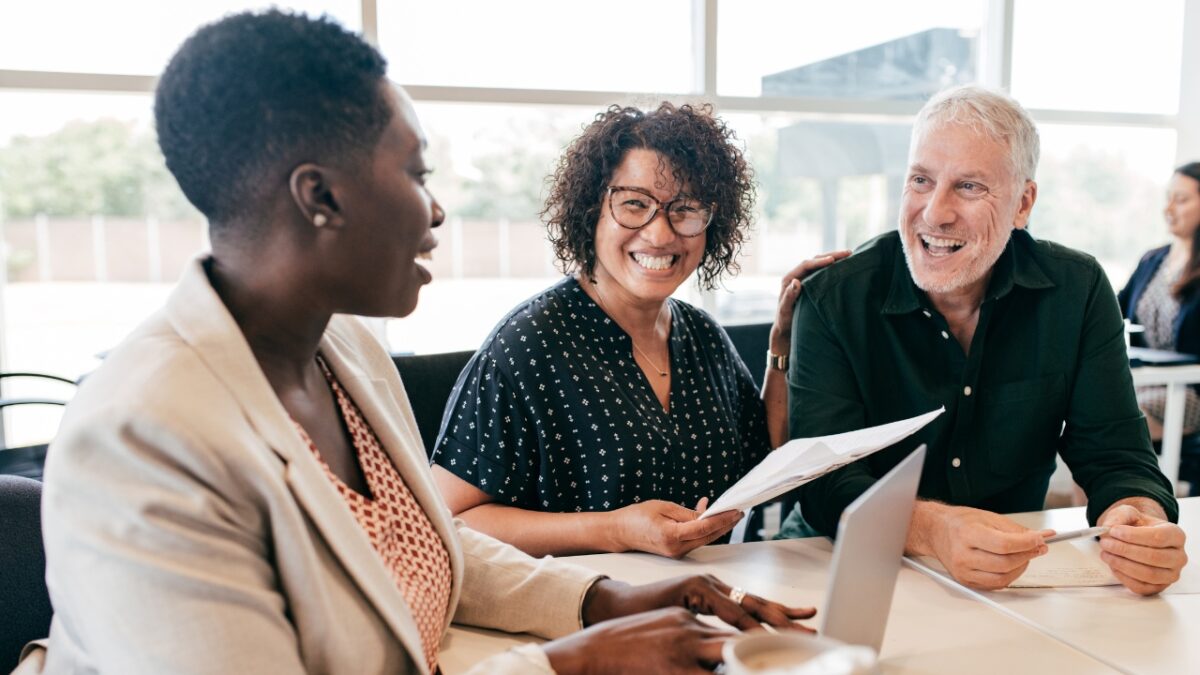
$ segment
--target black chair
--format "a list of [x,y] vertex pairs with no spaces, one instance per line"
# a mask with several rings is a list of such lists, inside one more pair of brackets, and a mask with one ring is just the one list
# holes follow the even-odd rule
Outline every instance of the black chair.
[[24,477],[0,475],[0,583],[0,672],[9,672],[15,668],[21,651],[27,642],[48,636],[52,610],[45,580],[45,558],[40,525],[41,482]]
[[[48,444],[44,442],[20,447],[0,447],[0,474],[10,474],[41,480]],[[34,397],[12,397],[0,399],[0,412],[13,407],[33,406],[37,405],[66,406],[67,400],[60,398]],[[74,388],[77,383],[69,379],[53,375],[33,372],[0,372],[0,380],[15,378],[19,378],[64,384]]]
[[1181,456],[1178,479],[1189,482],[1189,497],[1195,497],[1200,496],[1200,433],[1194,433],[1183,437],[1181,447]]
[[431,456],[448,399],[459,375],[475,352],[469,351],[423,355],[408,355],[394,354],[393,359],[407,392],[427,455]]
[[[757,387],[761,389],[767,363],[766,355],[768,351],[771,323],[757,323],[753,324],[733,325],[724,327],[740,357],[747,366]],[[744,541],[761,541],[760,531],[764,528],[764,511],[776,503],[780,504],[781,518],[786,517],[792,510],[797,500],[788,493],[768,503],[753,507],[745,532]]]
[[749,369],[757,387],[761,389],[767,363],[766,355],[769,345],[770,323],[750,324],[723,326],[740,357]]

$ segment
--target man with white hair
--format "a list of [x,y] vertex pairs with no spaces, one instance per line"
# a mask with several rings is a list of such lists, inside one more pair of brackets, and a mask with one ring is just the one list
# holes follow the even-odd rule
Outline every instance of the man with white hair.
[[1134,393],[1117,302],[1103,270],[1091,256],[1031,236],[1026,229],[1039,190],[1034,180],[1039,141],[1035,126],[1021,106],[1002,93],[968,85],[941,93],[924,105],[915,122],[898,229],[866,242],[855,254],[807,279],[795,311],[789,384],[791,437],[820,436],[898,420],[944,406],[947,412],[909,439],[804,486],[800,494],[799,517],[821,533],[832,534],[844,508],[920,443],[928,444],[928,453],[906,546],[910,554],[936,556],[957,580],[980,589],[1004,588],[1020,576],[1031,559],[1046,552],[1045,531],[1027,530],[999,513],[1040,510],[1059,452],[1088,496],[1088,521],[1113,527],[1101,540],[1102,558],[1126,587],[1139,594],[1155,594],[1177,580],[1186,559],[1171,482],[1160,473]]

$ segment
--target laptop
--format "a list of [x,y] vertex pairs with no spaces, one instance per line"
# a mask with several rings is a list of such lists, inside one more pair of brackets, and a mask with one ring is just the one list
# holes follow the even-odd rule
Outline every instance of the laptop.
[[927,447],[922,444],[844,510],[839,523],[821,629],[822,634],[846,643],[869,646],[878,653],[883,640],[897,577],[902,564],[904,548]]

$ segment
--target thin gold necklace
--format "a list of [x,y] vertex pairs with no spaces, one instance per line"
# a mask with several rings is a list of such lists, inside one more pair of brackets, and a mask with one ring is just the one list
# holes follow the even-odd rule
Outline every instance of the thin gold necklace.
[[[631,343],[635,351],[641,355],[661,377],[665,377],[670,373],[662,369],[639,347],[631,335],[629,335]],[[607,306],[604,300],[598,284],[592,281],[592,286],[595,291],[600,302],[601,309],[612,318],[611,313],[607,311]],[[613,317],[614,322],[617,321]]]

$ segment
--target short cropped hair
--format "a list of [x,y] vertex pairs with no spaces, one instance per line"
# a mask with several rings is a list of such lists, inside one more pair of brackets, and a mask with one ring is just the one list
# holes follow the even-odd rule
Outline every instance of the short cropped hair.
[[724,272],[737,272],[736,258],[749,230],[755,198],[754,175],[737,143],[735,133],[713,114],[712,106],[674,105],[665,101],[649,113],[634,107],[611,106],[596,117],[568,147],[549,181],[550,191],[541,214],[548,227],[550,240],[564,273],[577,269],[591,279],[596,264],[595,233],[602,211],[607,185],[630,149],[648,149],[660,154],[674,178],[696,199],[716,204],[712,222],[705,232],[705,247],[698,271],[701,287],[713,289]]
[[370,155],[393,115],[383,87],[387,62],[375,48],[327,17],[316,18],[274,10],[233,15],[203,27],[184,42],[159,79],[154,106],[158,141],[167,165],[187,198],[214,224],[239,217],[256,215],[270,191],[285,183],[293,167],[308,161],[345,166]]
[[914,147],[918,138],[931,129],[949,123],[965,125],[1007,146],[1010,154],[1010,165],[1017,181],[1034,180],[1040,152],[1039,134],[1033,121],[1021,105],[1005,93],[975,85],[965,85],[944,90],[932,97],[920,110],[914,123],[912,136]]

